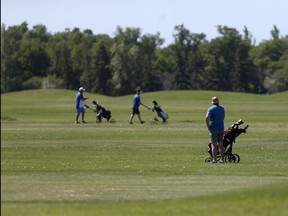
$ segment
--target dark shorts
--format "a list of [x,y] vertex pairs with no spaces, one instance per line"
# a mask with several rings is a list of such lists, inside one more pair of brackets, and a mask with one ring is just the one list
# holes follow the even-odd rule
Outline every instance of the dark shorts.
[[80,107],[82,108],[75,109],[77,110],[77,114],[84,113],[85,113],[85,111],[84,107]]
[[133,116],[135,114],[140,114],[140,112],[138,108],[132,108],[132,112]]
[[221,130],[219,131],[214,131],[210,132],[210,138],[211,142],[223,142],[224,133],[225,132]]

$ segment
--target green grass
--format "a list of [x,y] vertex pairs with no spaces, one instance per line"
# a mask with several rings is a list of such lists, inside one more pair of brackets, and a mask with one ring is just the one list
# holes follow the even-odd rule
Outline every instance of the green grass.
[[[288,167],[287,163],[288,117],[288,92],[269,95],[258,95],[237,93],[202,91],[175,91],[144,93],[141,98],[145,104],[150,105],[155,98],[169,114],[169,122],[165,125],[149,125],[149,121],[155,114],[141,106],[141,116],[148,123],[141,125],[136,117],[132,126],[128,124],[131,109],[132,95],[120,97],[109,97],[88,93],[84,94],[90,98],[88,104],[94,99],[112,111],[112,115],[118,122],[114,125],[104,122],[100,125],[95,123],[95,114],[90,110],[86,110],[87,125],[73,125],[75,114],[74,106],[75,92],[64,90],[39,90],[1,94],[1,215],[41,216],[54,215],[192,215],[288,215]],[[215,95],[219,96],[220,102],[226,109],[226,128],[240,118],[250,126],[247,132],[237,138],[233,151],[241,156],[241,161],[237,164],[208,164],[203,162],[207,155],[208,132],[205,126],[204,117],[210,104],[210,98]]]

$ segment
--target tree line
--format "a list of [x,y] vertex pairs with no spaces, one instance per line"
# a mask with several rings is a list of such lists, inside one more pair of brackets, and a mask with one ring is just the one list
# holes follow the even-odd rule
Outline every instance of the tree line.
[[139,28],[124,28],[117,26],[114,38],[104,34],[95,35],[89,28],[81,32],[79,28],[69,29],[53,34],[49,33],[44,25],[36,25],[30,30],[26,21],[19,25],[6,27],[5,23],[1,25],[1,93],[29,89],[52,88],[77,89],[81,86],[85,86],[86,90],[90,92],[113,96],[124,95],[134,93],[136,88],[140,88],[146,91],[177,90],[216,90],[255,93],[270,93],[288,90],[288,35],[282,37],[278,28],[274,25],[271,31],[271,39],[263,41],[256,45],[255,40],[249,31],[245,26],[242,34],[234,28],[218,25],[217,30],[219,36],[209,41],[204,33],[193,33],[183,25],[175,26],[173,35],[174,39],[173,43],[163,47],[164,39],[160,37],[160,33],[152,34],[142,34]]

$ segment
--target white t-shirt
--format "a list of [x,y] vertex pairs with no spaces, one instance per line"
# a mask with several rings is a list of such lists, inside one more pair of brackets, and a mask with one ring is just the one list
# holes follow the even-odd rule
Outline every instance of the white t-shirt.
[[83,108],[86,102],[86,100],[80,100],[80,102],[79,107],[82,108]]

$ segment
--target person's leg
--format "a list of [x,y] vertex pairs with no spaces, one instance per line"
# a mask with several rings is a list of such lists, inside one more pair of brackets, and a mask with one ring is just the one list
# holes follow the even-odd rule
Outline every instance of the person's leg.
[[145,122],[143,121],[142,120],[139,112],[137,115],[140,122],[143,123]]
[[85,109],[83,108],[81,108],[82,118],[82,123],[86,123],[85,120]]
[[217,147],[217,142],[212,142],[211,146],[212,152],[212,160],[213,162],[217,162],[217,150],[218,152]]
[[80,113],[77,112],[76,115],[75,119],[75,123],[77,123],[79,118]]
[[76,109],[75,123],[75,124],[79,123],[78,119],[79,120],[80,113],[81,113],[80,109]]
[[221,159],[222,162],[224,162],[224,158],[225,152],[223,144],[223,140],[224,132],[220,131],[219,130],[218,137],[218,146]]
[[132,121],[135,114],[132,113],[130,117],[129,123],[132,124],[133,122]]
[[135,115],[136,113],[138,117],[138,119],[139,119],[141,123],[145,123],[141,120],[140,113],[139,109],[132,109],[132,113],[130,117],[130,124],[134,123],[132,122],[133,118]]
[[224,151],[223,142],[218,142],[219,151],[221,159],[220,159],[223,163],[224,161]]
[[217,147],[217,134],[214,130],[213,132],[210,132],[211,149],[212,155],[212,163],[216,163],[217,161],[218,148]]

